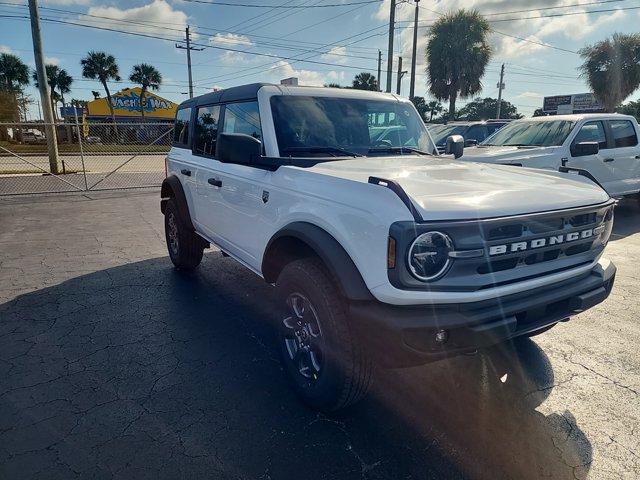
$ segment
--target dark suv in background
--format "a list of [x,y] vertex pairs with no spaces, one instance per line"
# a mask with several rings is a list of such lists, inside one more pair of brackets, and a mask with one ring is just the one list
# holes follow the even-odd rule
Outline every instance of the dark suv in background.
[[460,121],[450,122],[446,124],[439,124],[427,125],[429,131],[435,143],[439,153],[444,153],[446,144],[447,137],[451,135],[461,135],[465,140],[465,146],[472,146],[480,143],[505,125],[511,120],[502,119],[500,120],[472,121]]

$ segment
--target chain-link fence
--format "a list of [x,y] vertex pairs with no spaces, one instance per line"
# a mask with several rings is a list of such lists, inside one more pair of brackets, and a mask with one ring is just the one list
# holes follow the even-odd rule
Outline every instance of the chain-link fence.
[[83,123],[79,121],[55,124],[58,153],[57,161],[48,153],[46,125],[42,122],[22,123],[0,123],[0,195],[8,195],[136,188],[159,186],[164,178],[164,160],[170,148],[172,137],[173,123]]

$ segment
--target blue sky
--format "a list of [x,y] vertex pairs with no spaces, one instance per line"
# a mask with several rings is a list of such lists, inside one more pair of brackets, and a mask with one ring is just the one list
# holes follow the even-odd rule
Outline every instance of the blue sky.
[[[175,48],[174,43],[182,37],[185,25],[190,24],[197,44],[205,49],[192,54],[195,94],[256,81],[278,82],[282,78],[297,76],[302,84],[315,85],[331,82],[350,84],[353,76],[364,68],[376,74],[378,48],[383,52],[383,87],[385,83],[389,0],[351,5],[362,0],[226,0],[221,3],[296,6],[312,7],[271,9],[221,5],[215,0],[147,0],[127,1],[75,0],[41,0],[41,17],[65,23],[42,22],[45,53],[48,61],[66,69],[75,79],[70,97],[92,99],[91,90],[103,92],[99,83],[81,78],[80,58],[90,49],[106,51],[116,56],[124,82],[111,85],[112,91],[131,85],[126,79],[135,63],[152,63],[162,73],[164,81],[158,94],[177,102],[187,98],[187,74],[185,52]],[[576,72],[581,59],[575,52],[584,45],[600,40],[615,32],[636,33],[640,24],[640,2],[631,0],[443,0],[433,2],[422,1],[420,11],[419,48],[416,95],[427,95],[424,53],[429,24],[442,12],[462,7],[474,8],[487,15],[495,32],[489,36],[494,53],[483,82],[482,96],[496,97],[500,63],[506,63],[504,98],[517,106],[520,112],[529,115],[540,106],[544,95],[581,93],[589,90]],[[0,52],[13,52],[33,67],[33,53],[28,18],[14,18],[29,15],[25,0],[0,0]],[[402,3],[396,9],[395,57],[402,56],[406,70],[410,65],[414,4]],[[70,23],[120,30],[162,38],[155,39],[77,26]],[[408,96],[409,78],[405,75],[401,93]],[[347,3],[338,7],[319,8],[315,5]],[[28,91],[37,100],[37,92],[31,86]],[[638,99],[639,91],[629,98]]]

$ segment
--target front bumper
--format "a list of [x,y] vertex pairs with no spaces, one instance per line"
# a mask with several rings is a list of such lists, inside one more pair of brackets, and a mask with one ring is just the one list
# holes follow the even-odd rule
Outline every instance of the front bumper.
[[[375,360],[383,366],[396,367],[422,364],[450,356],[467,353],[536,331],[560,321],[566,321],[572,315],[586,310],[606,300],[613,286],[616,269],[612,262],[599,262],[591,271],[573,278],[519,293],[477,302],[460,304],[437,304],[402,306],[386,304],[377,301],[365,302],[350,302],[349,313],[354,327],[369,349]],[[446,330],[447,342],[437,343],[435,337],[438,330]]]

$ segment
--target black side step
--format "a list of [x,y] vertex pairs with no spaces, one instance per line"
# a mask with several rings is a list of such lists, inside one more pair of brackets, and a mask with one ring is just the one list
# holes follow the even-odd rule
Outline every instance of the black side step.
[[369,176],[368,183],[381,186],[388,188],[394,192],[401,200],[405,205],[411,213],[413,217],[416,222],[423,222],[423,219],[421,215],[417,210],[409,197],[402,187],[396,182],[392,180],[385,179],[377,177]]

